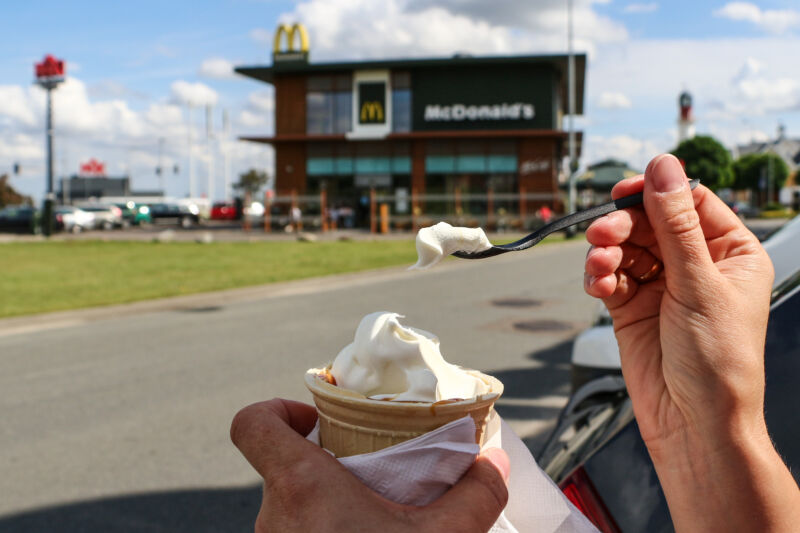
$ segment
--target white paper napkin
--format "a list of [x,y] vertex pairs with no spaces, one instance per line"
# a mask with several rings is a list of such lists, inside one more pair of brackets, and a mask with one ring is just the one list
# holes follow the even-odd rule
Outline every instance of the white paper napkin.
[[[372,453],[341,458],[340,462],[370,488],[390,500],[408,505],[425,505],[437,499],[456,483],[471,466],[480,449],[474,442],[475,426],[471,417],[466,416],[438,429],[406,442]],[[491,529],[489,533],[592,533],[598,530],[567,499],[560,490],[536,463],[527,447],[503,420],[495,414],[488,424],[486,447],[499,447],[505,450],[510,459],[509,500],[503,513]],[[318,444],[318,428],[314,428],[307,438]]]

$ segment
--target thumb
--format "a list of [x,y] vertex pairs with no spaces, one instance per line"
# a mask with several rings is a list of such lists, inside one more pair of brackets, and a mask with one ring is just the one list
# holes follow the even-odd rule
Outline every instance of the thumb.
[[437,524],[431,531],[488,531],[506,506],[508,499],[507,481],[509,476],[510,466],[507,454],[500,448],[488,448],[480,454],[473,465],[459,481],[446,493],[435,502],[425,509],[432,514],[428,523]]
[[645,173],[644,194],[645,211],[652,227],[662,256],[668,288],[674,288],[670,285],[687,286],[682,283],[675,283],[681,280],[698,280],[706,278],[713,267],[713,263],[701,228],[699,216],[695,208],[692,192],[680,162],[672,154],[665,154],[655,158],[649,165]]

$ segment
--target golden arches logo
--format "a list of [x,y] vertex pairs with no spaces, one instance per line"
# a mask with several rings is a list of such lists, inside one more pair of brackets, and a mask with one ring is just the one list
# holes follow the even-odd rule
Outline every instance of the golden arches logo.
[[377,101],[367,101],[362,104],[360,112],[360,122],[364,123],[369,122],[384,122],[384,113],[382,104]]
[[[281,45],[284,34],[287,39],[286,52],[290,53],[297,52],[307,53],[309,50],[309,43],[307,31],[302,24],[296,23],[290,26],[286,24],[279,25],[276,31],[274,39],[274,54],[284,53],[281,49]],[[299,49],[295,51],[295,34],[299,39]]]

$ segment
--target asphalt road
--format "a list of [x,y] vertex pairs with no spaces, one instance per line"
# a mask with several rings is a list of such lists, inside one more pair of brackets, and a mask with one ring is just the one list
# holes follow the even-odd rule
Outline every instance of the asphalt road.
[[329,362],[351,339],[361,316],[381,309],[406,314],[405,323],[437,333],[447,360],[491,373],[505,383],[506,391],[497,409],[534,450],[540,445],[568,394],[570,340],[590,322],[597,305],[582,292],[582,263],[587,245],[577,241],[540,246],[524,253],[473,262],[452,260],[431,271],[418,273],[399,268],[170,301],[161,305],[76,313],[72,319],[30,320],[28,327],[0,328],[0,532],[250,531],[261,496],[257,477],[228,440],[231,416],[243,405],[276,396],[310,401],[302,379],[305,369]]

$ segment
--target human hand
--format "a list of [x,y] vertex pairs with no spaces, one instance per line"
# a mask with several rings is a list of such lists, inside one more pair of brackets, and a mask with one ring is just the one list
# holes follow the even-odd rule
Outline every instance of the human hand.
[[[692,192],[679,162],[671,154],[653,159],[644,175],[619,182],[612,192],[614,198],[644,190],[644,207],[615,212],[594,222],[585,234],[592,245],[586,260],[586,292],[603,300],[611,314],[620,349],[622,368],[644,440],[651,449],[666,446],[675,435],[688,431],[711,435],[763,431],[763,350],[772,280],[771,262],[755,237],[722,201],[701,184]],[[650,273],[656,260],[663,262],[663,272],[654,280],[640,284],[636,278]]]
[[773,275],[771,261],[756,238],[720,199],[702,185],[691,191],[679,161],[669,154],[652,160],[644,175],[622,181],[611,192],[617,198],[644,190],[644,206],[616,212],[595,221],[585,233],[592,246],[586,258],[585,291],[603,300],[613,320],[621,358],[622,369],[640,432],[654,463],[677,530],[790,530],[799,520],[800,498],[796,484],[770,442],[763,416],[764,380],[764,345]]
[[303,437],[313,428],[317,417],[316,408],[302,403],[279,398],[247,406],[235,416],[231,428],[232,441],[265,481],[262,503],[256,522],[255,532],[334,532],[429,533],[445,531],[487,532],[506,505],[508,496],[505,481],[509,472],[508,458],[501,449],[486,450],[459,482],[433,504],[423,507],[396,504],[375,493],[349,472],[334,457]]

